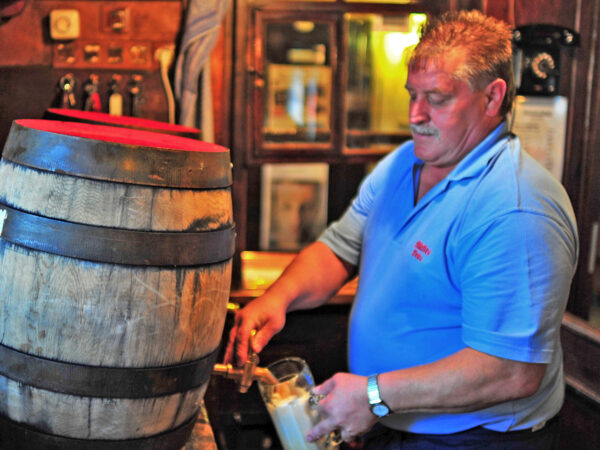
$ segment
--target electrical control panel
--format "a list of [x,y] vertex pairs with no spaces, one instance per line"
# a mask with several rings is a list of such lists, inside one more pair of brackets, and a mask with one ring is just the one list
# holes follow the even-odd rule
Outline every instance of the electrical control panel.
[[99,1],[77,0],[38,0],[28,3],[21,13],[0,26],[0,43],[14,42],[14,45],[2,45],[3,56],[0,66],[27,66],[31,65],[50,66],[61,69],[156,70],[160,67],[154,55],[157,49],[174,45],[182,22],[182,2],[178,0],[121,0]]
[[[52,46],[52,65],[56,68],[91,69],[151,70],[159,68],[154,55],[158,48],[173,45],[181,22],[181,2],[165,1],[151,1],[97,2],[75,1],[55,3],[61,7],[50,11],[51,16],[58,11],[64,11],[65,6],[69,5],[72,11],[77,11],[80,19],[80,33],[71,39],[55,38],[50,34],[53,39]],[[46,1],[47,6],[52,7],[54,2]]]

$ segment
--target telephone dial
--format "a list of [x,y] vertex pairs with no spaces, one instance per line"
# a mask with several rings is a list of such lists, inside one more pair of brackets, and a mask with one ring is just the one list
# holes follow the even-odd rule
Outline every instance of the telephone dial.
[[514,59],[517,93],[524,95],[556,95],[559,86],[560,66],[560,57],[561,47],[573,47],[579,45],[580,35],[571,29],[554,25],[542,24],[533,24],[518,27],[513,30],[513,41],[515,45]]

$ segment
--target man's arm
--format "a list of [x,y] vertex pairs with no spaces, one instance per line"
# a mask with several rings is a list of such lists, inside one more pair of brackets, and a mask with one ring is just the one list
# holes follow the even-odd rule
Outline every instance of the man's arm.
[[339,258],[328,246],[321,242],[315,242],[302,250],[284,271],[281,276],[264,294],[280,298],[287,306],[286,311],[314,308],[321,305],[335,295],[338,291],[356,272],[355,266]]
[[529,396],[535,393],[539,387],[546,370],[546,364],[527,363],[496,357],[467,347],[456,353],[433,363],[402,370],[382,374],[378,377],[382,397],[394,412],[465,412],[482,409],[496,404]]
[[[470,348],[466,348],[454,354],[433,363],[385,373],[379,375],[378,382],[382,400],[396,413],[424,412],[447,413],[466,412],[485,408],[499,403],[529,396],[535,393],[539,387],[546,370],[546,364],[525,363],[501,358],[486,354]],[[367,377],[340,373],[315,388],[315,393],[327,396],[319,405],[324,420],[311,430],[308,436],[309,440],[314,440],[337,429],[341,430],[342,438],[348,441],[370,429],[377,420],[370,410],[367,395]]]
[[258,331],[253,340],[253,350],[258,353],[285,324],[285,314],[289,311],[314,308],[323,304],[334,295],[356,272],[355,266],[340,259],[323,242],[315,242],[301,251],[273,284],[266,291],[262,296],[251,302],[236,314],[234,325],[231,329],[224,362],[235,362],[240,365],[247,359],[249,337],[252,330]]

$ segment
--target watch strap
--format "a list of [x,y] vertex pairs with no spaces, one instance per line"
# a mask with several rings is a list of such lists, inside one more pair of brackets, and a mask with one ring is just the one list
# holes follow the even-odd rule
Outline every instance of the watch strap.
[[368,377],[367,388],[367,393],[370,406],[371,405],[381,403],[382,401],[377,381],[378,374],[373,374]]
[[378,375],[376,374],[368,377],[367,386],[367,394],[370,406],[371,412],[379,418],[389,415],[391,411],[387,404],[382,400],[377,380]]

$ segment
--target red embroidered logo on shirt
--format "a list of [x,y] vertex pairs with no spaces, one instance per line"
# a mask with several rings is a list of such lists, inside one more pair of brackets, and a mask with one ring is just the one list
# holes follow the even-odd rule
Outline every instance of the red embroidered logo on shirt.
[[426,256],[430,255],[431,251],[425,244],[420,241],[418,241],[415,245],[414,250],[413,248],[412,256],[416,258],[417,260],[422,261],[424,256]]

